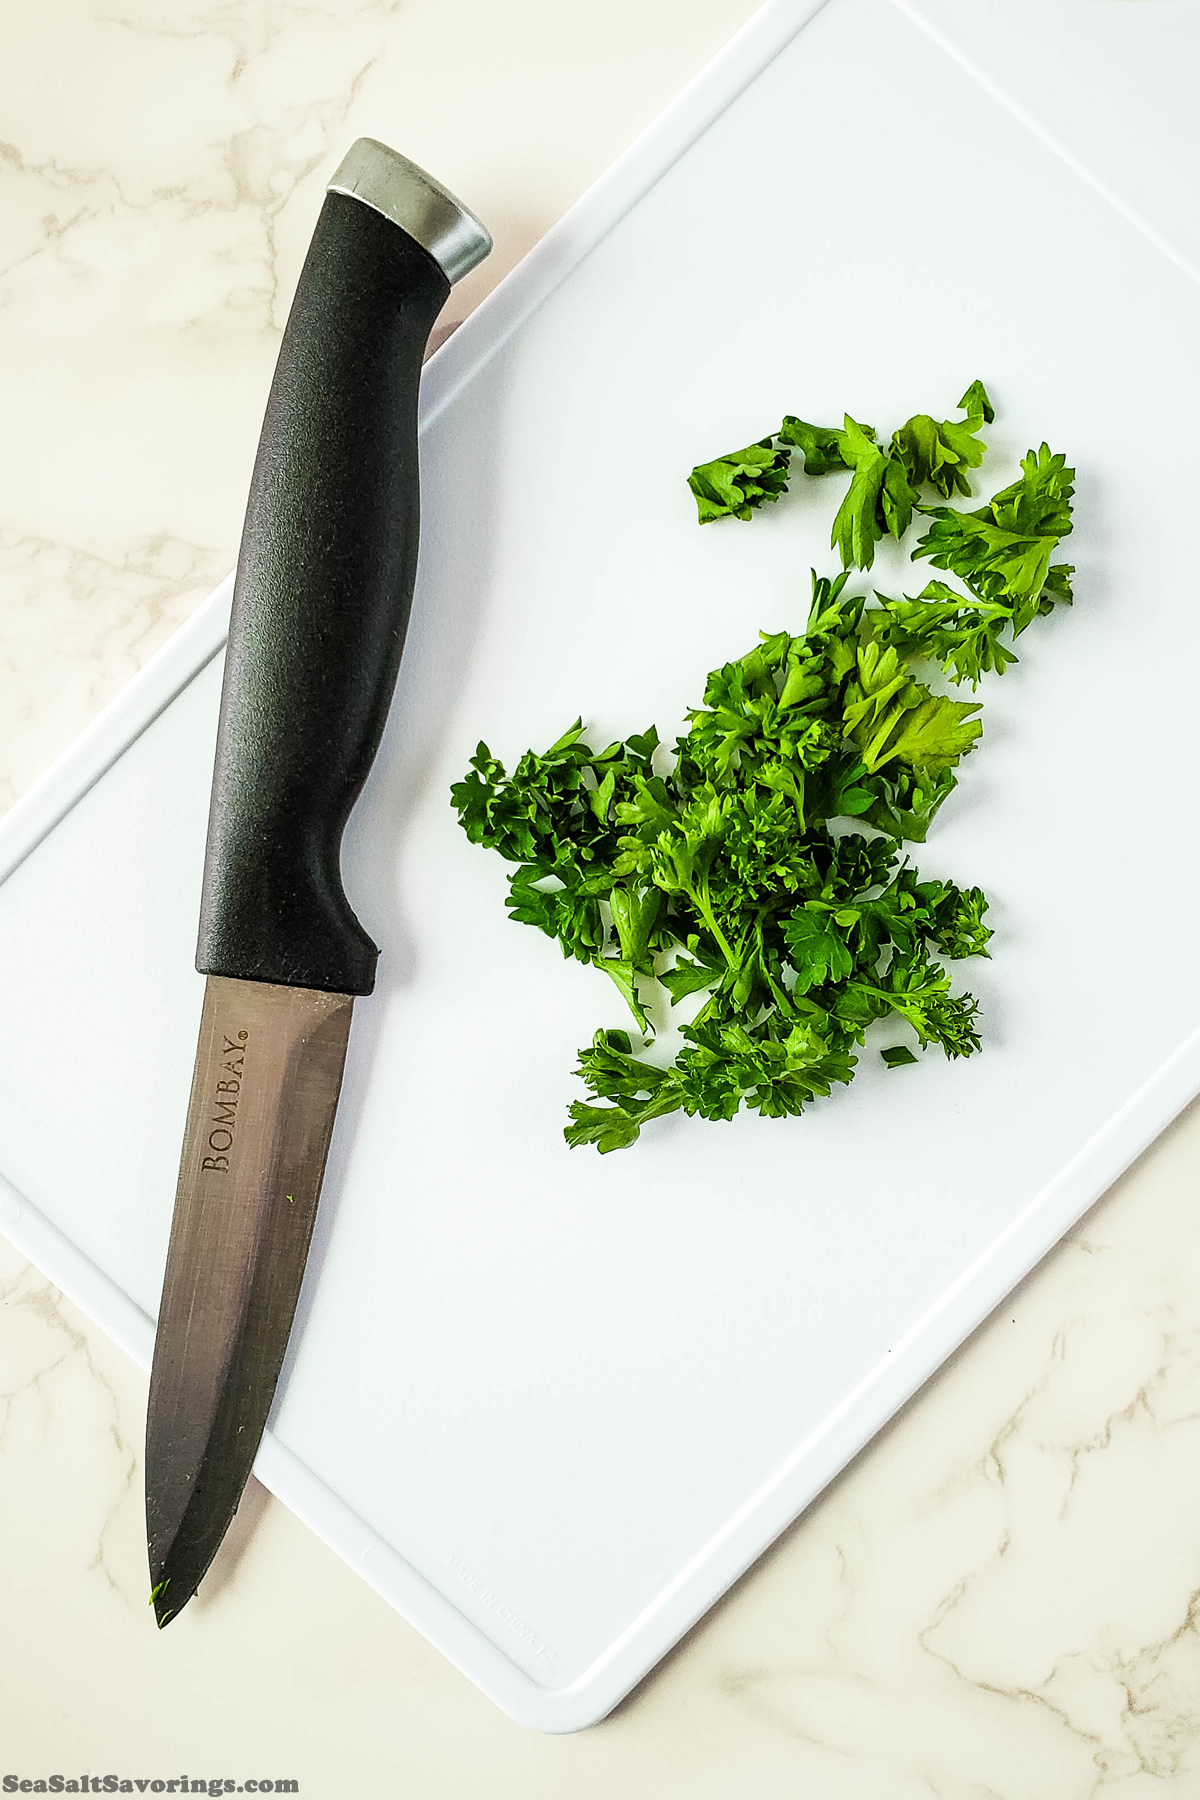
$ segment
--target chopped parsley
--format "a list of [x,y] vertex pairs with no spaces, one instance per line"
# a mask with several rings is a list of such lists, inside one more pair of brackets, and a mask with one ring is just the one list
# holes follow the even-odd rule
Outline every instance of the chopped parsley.
[[[633,1144],[644,1125],[670,1112],[727,1120],[745,1105],[770,1118],[792,1114],[851,1078],[870,1027],[894,1039],[879,1050],[888,1068],[905,1067],[933,1044],[955,1059],[980,1048],[975,999],[954,989],[946,963],[988,952],[987,900],[979,888],[919,878],[902,845],[922,842],[981,732],[979,703],[938,690],[1001,673],[1017,659],[1011,643],[1036,618],[1071,599],[1070,566],[1052,559],[1071,526],[1072,471],[1044,445],[1023,460],[1021,478],[973,512],[940,503],[963,494],[986,449],[979,434],[995,415],[978,381],[963,395],[961,420],[908,419],[882,448],[870,426],[817,427],[789,415],[778,433],[694,470],[689,480],[702,524],[723,516],[749,517],[784,492],[796,450],[808,475],[851,474],[831,534],[844,566],[835,577],[812,575],[812,599],[803,631],[762,633],[758,645],[708,675],[701,704],[669,754],[654,727],[599,749],[588,745],[580,719],[544,752],[526,751],[510,775],[482,742],[451,798],[469,838],[515,864],[506,901],[512,918],[557,940],[564,955],[599,967],[619,991],[638,1030],[602,1028],[578,1057],[587,1096],[570,1104],[566,1141],[605,1152]],[[962,584],[932,580],[913,598],[851,592],[852,570],[868,568],[882,536],[903,537],[917,516],[929,523],[913,552]],[[690,1000],[677,1054],[665,1065],[644,1054],[654,1036],[646,1006],[657,989],[674,1005]]]

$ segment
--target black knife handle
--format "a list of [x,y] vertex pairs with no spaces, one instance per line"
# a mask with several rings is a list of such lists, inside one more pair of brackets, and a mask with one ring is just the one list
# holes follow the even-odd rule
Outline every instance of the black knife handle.
[[[331,191],[326,196],[284,333],[253,473],[235,585],[214,772],[197,957],[201,973],[360,995],[372,991],[378,951],[344,896],[340,871],[341,834],[379,745],[399,665],[416,572],[419,513],[417,407],[421,363],[431,329],[457,268],[355,192]],[[374,144],[369,149],[411,171],[396,155]]]

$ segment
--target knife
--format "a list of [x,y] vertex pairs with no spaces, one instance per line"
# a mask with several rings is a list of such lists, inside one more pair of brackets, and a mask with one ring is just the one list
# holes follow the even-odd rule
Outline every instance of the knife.
[[235,585],[218,732],[196,963],[207,979],[151,1373],[146,1438],[146,1520],[152,1596],[158,1626],[166,1625],[195,1593],[235,1513],[268,1417],[296,1309],[339,1095],[353,1001],[372,992],[378,949],[350,909],[338,867],[343,829],[378,747],[399,665],[416,571],[419,504],[416,422],[420,369],[429,334],[452,285],[491,250],[491,237],[473,215],[426,172],[373,139],[358,139],[330,182],[283,337],[252,477]]

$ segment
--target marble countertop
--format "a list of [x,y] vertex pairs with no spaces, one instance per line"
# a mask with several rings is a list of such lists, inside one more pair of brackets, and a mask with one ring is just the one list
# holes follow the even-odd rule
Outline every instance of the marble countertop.
[[[1184,1117],[609,1720],[572,1738],[540,1737],[510,1723],[288,1512],[253,1483],[186,1630],[157,1635],[147,1615],[140,1463],[145,1377],[10,1247],[0,1245],[0,1778],[100,1777],[295,1780],[307,1796],[381,1793],[495,1800],[729,1800],[1166,1800],[1200,1793],[1200,1208],[1200,1112]],[[602,11],[536,0],[220,0],[46,0],[0,21],[0,373],[6,428],[0,450],[0,805],[22,792],[231,566],[269,372],[322,184],[354,135],[379,135],[433,168],[494,226],[498,251],[452,298],[448,326],[504,272],[754,10],[753,0],[614,0]]]

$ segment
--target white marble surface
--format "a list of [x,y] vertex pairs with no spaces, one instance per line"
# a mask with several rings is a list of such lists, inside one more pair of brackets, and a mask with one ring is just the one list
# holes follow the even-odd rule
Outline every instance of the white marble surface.
[[[1200,1793],[1200,1510],[1200,1110],[1172,1130],[889,1429],[612,1718],[576,1738],[544,1739],[510,1724],[280,1506],[252,1486],[219,1564],[181,1626],[159,1637],[147,1616],[139,1479],[145,1379],[11,1250],[0,1246],[0,1776],[291,1777],[321,1799],[373,1791],[449,1800],[458,1796],[790,1800],[1171,1800]],[[497,228],[498,254],[454,305],[470,305],[750,13],[751,0],[615,0],[600,14],[546,0],[127,0],[104,9],[75,0],[0,14],[0,494],[0,780],[9,799],[36,775],[229,566],[277,337],[320,189],[346,140],[366,131],[432,165]]]

